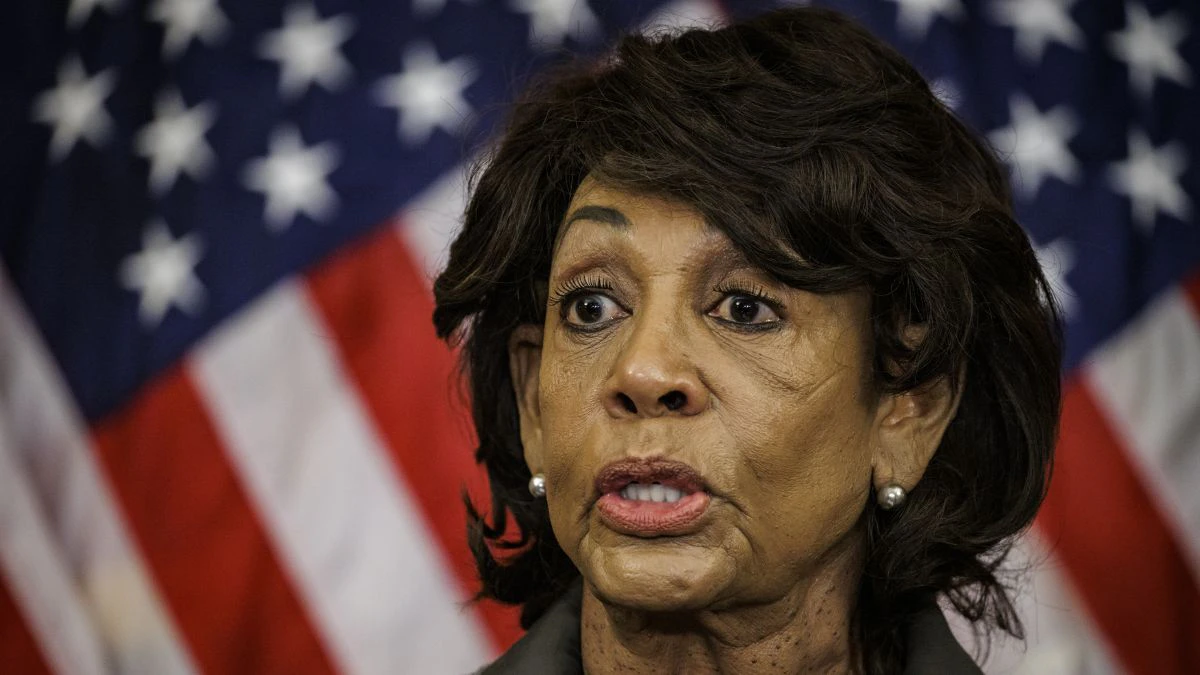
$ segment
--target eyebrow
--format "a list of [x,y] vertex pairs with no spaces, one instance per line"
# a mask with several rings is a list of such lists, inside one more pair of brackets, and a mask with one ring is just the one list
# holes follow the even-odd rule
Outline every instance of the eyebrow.
[[596,205],[585,205],[574,211],[564,223],[564,229],[575,221],[582,220],[589,220],[621,228],[628,228],[630,223],[624,214],[615,208]]

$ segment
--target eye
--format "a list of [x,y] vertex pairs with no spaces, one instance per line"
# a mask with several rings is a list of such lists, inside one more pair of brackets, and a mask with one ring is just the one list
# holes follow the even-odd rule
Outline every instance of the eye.
[[774,323],[780,320],[779,315],[762,299],[751,295],[734,293],[726,296],[710,311],[709,315],[727,322],[746,325],[761,325]]
[[614,300],[605,295],[597,293],[588,293],[569,298],[564,304],[564,320],[569,324],[585,327],[599,325],[623,316],[624,312]]

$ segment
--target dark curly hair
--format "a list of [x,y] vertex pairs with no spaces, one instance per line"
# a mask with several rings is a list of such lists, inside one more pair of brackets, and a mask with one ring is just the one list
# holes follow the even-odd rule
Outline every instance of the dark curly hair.
[[[1048,485],[1060,400],[1060,340],[1057,310],[1027,237],[1014,219],[1006,177],[993,152],[932,94],[926,82],[902,56],[847,18],[828,10],[794,7],[718,29],[652,36],[629,35],[600,60],[573,63],[548,74],[516,103],[501,142],[477,173],[461,233],[452,245],[448,267],[436,280],[434,322],[441,338],[461,343],[479,441],[476,458],[486,466],[492,490],[491,523],[469,504],[469,541],[482,577],[481,597],[523,605],[522,624],[528,627],[579,575],[551,532],[545,501],[530,499],[507,353],[508,337],[520,323],[542,323],[553,244],[570,199],[586,175],[608,185],[689,203],[757,265],[786,284],[822,294],[864,288],[870,296],[874,341],[874,387],[881,392],[905,392],[945,378],[959,389],[960,405],[920,483],[901,510],[885,513],[865,503],[865,566],[854,614],[857,648],[867,673],[898,673],[905,657],[903,621],[940,593],[984,634],[996,627],[1020,638],[1023,632],[999,570],[1013,538],[1031,523]],[[922,325],[924,338],[916,345],[903,339],[903,328]]]

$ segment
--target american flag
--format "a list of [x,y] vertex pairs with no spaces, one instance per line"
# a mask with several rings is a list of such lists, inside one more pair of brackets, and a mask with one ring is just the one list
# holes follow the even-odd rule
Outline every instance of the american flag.
[[[432,337],[430,287],[464,203],[467,170],[493,137],[504,107],[530,73],[570,51],[595,51],[623,30],[709,24],[770,8],[771,2],[568,0],[68,0],[13,0],[0,21],[0,255],[0,671],[19,673],[461,673],[487,662],[519,635],[511,609],[465,603],[477,586],[465,544],[460,489],[482,490],[450,352]],[[846,0],[826,4],[854,15],[913,59],[945,101],[988,138],[1013,169],[1015,204],[1066,309],[1067,359],[1063,430],[1051,495],[1016,559],[1032,571],[1017,588],[1031,642],[995,645],[988,672],[1183,674],[1200,665],[1200,97],[1200,5],[1190,0]]]

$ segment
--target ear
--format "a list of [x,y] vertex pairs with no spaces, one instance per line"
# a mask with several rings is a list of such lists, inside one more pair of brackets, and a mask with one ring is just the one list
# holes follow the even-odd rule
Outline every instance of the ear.
[[510,373],[519,414],[520,434],[526,463],[532,473],[540,472],[543,465],[543,450],[539,392],[543,331],[541,326],[533,324],[523,324],[514,330],[509,339],[508,348]]
[[876,490],[895,483],[910,492],[921,479],[958,407],[960,387],[952,387],[949,378],[943,377],[916,390],[885,395],[881,401],[876,420],[876,442],[873,460],[873,483]]

